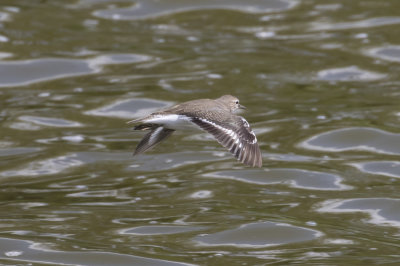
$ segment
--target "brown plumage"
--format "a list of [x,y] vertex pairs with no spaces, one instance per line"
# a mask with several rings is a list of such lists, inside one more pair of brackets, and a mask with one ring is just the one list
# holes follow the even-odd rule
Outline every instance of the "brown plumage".
[[138,123],[133,130],[150,130],[141,141],[135,150],[134,155],[142,153],[153,147],[172,134],[175,130],[186,129],[192,127],[197,127],[211,134],[219,143],[230,151],[238,160],[247,165],[261,167],[262,165],[262,156],[258,145],[256,136],[252,130],[248,122],[242,117],[234,114],[235,110],[244,108],[236,97],[229,95],[225,95],[216,99],[203,99],[190,101],[179,104],[158,112],[153,113],[148,116],[130,121],[127,123]]

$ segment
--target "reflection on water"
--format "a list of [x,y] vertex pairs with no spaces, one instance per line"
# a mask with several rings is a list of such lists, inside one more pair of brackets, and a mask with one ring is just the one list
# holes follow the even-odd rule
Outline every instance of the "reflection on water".
[[104,55],[85,60],[75,59],[64,59],[46,58],[31,60],[14,61],[0,62],[0,87],[6,87],[27,85],[41,81],[46,81],[54,79],[91,74],[100,72],[103,65],[112,64],[118,64],[142,62],[152,59],[148,56],[129,54],[116,54],[114,55]]
[[360,20],[349,22],[330,23],[318,22],[314,22],[311,28],[313,30],[342,30],[362,28],[370,28],[383,26],[388,25],[395,25],[400,23],[400,18],[398,17],[376,17],[374,18],[367,19],[363,20]]
[[315,172],[299,169],[277,169],[273,168],[265,171],[249,170],[222,171],[218,172],[205,174],[204,176],[219,178],[226,178],[260,185],[283,184],[288,184],[292,187],[297,188],[323,190],[347,190],[352,188],[347,185],[342,184],[342,178],[336,175],[322,172]]
[[194,11],[199,10],[217,10],[221,9],[252,13],[257,13],[261,14],[269,12],[282,11],[294,7],[298,1],[288,0],[271,0],[267,1],[247,0],[246,2],[235,0],[222,0],[216,1],[208,0],[204,0],[200,2],[196,1],[186,1],[182,0],[166,1],[148,0],[144,1],[138,1],[131,6],[127,8],[104,10],[96,10],[92,15],[107,19],[124,20],[147,19],[177,13]]
[[201,245],[215,246],[215,245],[256,248],[299,242],[314,239],[322,235],[320,232],[304,228],[296,227],[286,224],[279,224],[268,222],[262,223],[254,223],[242,225],[238,228],[232,230],[228,230],[209,235],[199,236],[194,239]]
[[76,159],[76,155],[72,154],[44,160],[42,159],[36,162],[32,162],[30,163],[22,169],[18,170],[10,170],[1,172],[0,175],[5,177],[20,176],[39,176],[55,174],[59,173],[69,168],[78,166],[83,164],[85,162]]
[[150,99],[144,99],[134,98],[132,99],[122,100],[103,107],[85,112],[85,114],[91,115],[104,116],[116,117],[128,119],[136,118],[141,117],[145,115],[166,107],[173,104],[163,101],[156,100]]
[[183,226],[161,226],[151,225],[149,226],[141,226],[133,228],[125,229],[120,231],[121,234],[143,235],[151,235],[170,234],[175,234],[188,232],[195,231],[202,229],[203,229],[203,227]]
[[303,143],[302,146],[306,148],[327,151],[332,151],[336,152],[341,151],[345,151],[364,150],[379,153],[393,154],[400,155],[400,134],[395,134],[372,128],[347,128],[345,129],[340,129],[328,132],[312,137]]
[[[137,265],[247,265],[285,264],[352,265],[360,263],[360,257],[367,257],[374,264],[398,264],[398,231],[400,224],[398,192],[400,184],[399,34],[398,33],[400,1],[337,1],[331,2],[292,0],[241,1],[231,0],[210,1],[156,0],[143,1],[81,0],[53,5],[45,1],[20,1],[4,0],[0,9],[0,204],[0,264]],[[181,102],[197,98],[215,98],[224,94],[234,94],[247,108],[245,115],[257,134],[265,163],[263,169],[248,168],[235,160],[206,133],[189,134],[178,132],[154,150],[134,158],[131,153],[144,132],[133,132],[126,121]]]
[[162,266],[166,265],[175,266],[193,265],[194,264],[172,262],[167,260],[151,259],[142,257],[108,252],[66,252],[54,251],[49,248],[38,243],[27,241],[4,238],[0,238],[0,258],[7,261],[20,262],[41,263],[46,262],[46,264],[51,264],[88,265],[110,265],[116,262],[121,265],[158,265]]
[[317,79],[321,80],[332,81],[369,81],[381,79],[385,78],[385,75],[383,74],[373,72],[359,69],[358,67],[352,66],[351,67],[339,68],[323,70],[319,71],[317,75]]
[[371,162],[353,163],[349,165],[355,166],[358,170],[359,170],[363,172],[378,175],[383,175],[398,178],[400,178],[400,162],[398,161],[373,161]]
[[391,226],[400,227],[400,200],[396,199],[374,198],[370,198],[366,199],[361,199],[339,200],[330,200],[326,202],[322,203],[322,207],[317,210],[323,212],[346,213],[363,212],[369,214],[370,218],[368,222],[373,223],[379,225],[387,225]]
[[374,48],[367,50],[367,55],[369,55],[377,58],[380,59],[389,61],[400,62],[400,46],[391,45],[391,46],[384,47],[380,47]]

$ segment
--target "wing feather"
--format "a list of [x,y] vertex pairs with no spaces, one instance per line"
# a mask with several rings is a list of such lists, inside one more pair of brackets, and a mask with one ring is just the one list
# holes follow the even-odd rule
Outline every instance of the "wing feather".
[[190,120],[202,129],[214,136],[214,137],[220,144],[226,148],[241,162],[254,167],[262,167],[262,159],[261,152],[258,145],[256,136],[250,127],[248,122],[244,118],[236,115],[233,123],[221,123],[203,118],[195,117]]
[[[162,126],[153,126],[152,128],[151,126],[151,131],[147,133],[139,143],[136,148],[133,154],[134,155],[140,154],[145,152],[159,143],[165,139],[172,134],[175,130],[165,128]],[[149,128],[144,126],[142,127],[138,127],[134,129],[143,130],[143,128],[147,128],[145,129]]]

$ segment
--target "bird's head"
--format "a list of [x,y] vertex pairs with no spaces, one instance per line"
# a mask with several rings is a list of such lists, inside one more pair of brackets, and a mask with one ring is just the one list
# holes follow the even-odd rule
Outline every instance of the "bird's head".
[[220,102],[229,108],[231,112],[234,112],[238,110],[239,109],[245,109],[247,108],[239,103],[239,99],[237,97],[230,95],[224,95],[219,98],[215,100]]

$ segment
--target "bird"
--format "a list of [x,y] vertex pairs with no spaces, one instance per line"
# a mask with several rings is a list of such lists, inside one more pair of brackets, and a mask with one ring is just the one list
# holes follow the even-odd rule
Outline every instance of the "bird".
[[230,95],[224,95],[216,99],[200,99],[184,102],[173,106],[150,114],[141,118],[134,119],[127,122],[129,124],[136,124],[132,130],[147,130],[149,131],[138,144],[133,154],[134,156],[143,153],[152,148],[168,137],[174,132],[178,130],[189,130],[193,129],[202,130],[212,135],[221,145],[229,150],[234,156],[238,160],[246,165],[254,167],[262,167],[262,155],[258,144],[256,135],[245,118],[234,113],[240,109],[246,109],[239,101],[237,97]]

